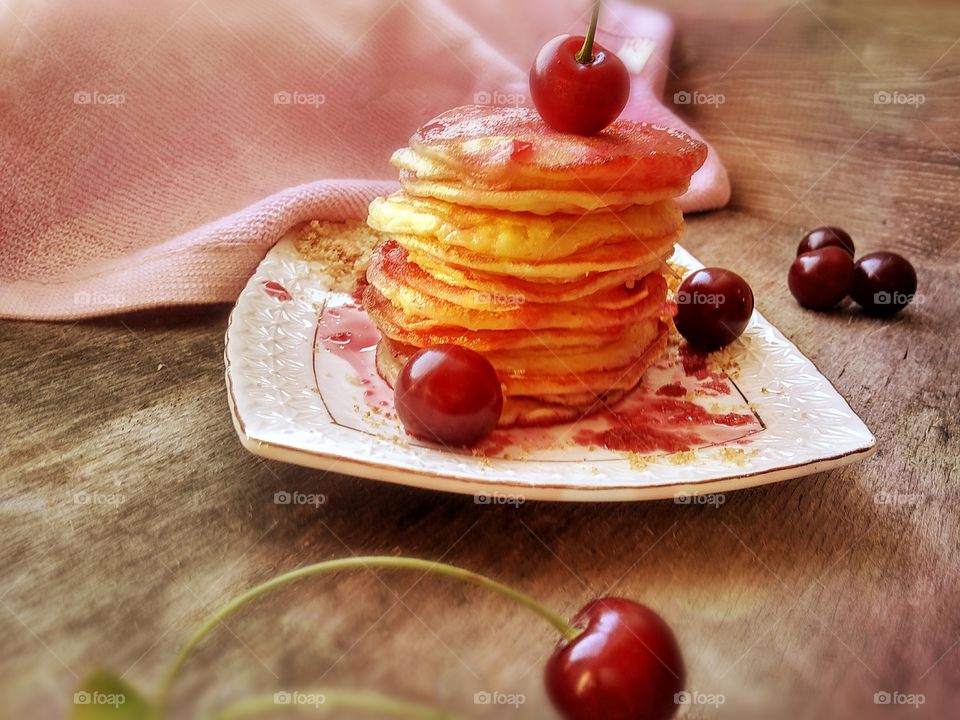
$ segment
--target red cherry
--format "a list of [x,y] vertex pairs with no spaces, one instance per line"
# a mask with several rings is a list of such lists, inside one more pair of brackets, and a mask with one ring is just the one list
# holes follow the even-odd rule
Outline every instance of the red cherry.
[[711,351],[727,345],[741,335],[750,320],[754,307],[754,298],[751,288],[743,278],[728,270],[714,267],[697,270],[682,282],[675,296],[678,308],[674,323],[679,331],[696,350]]
[[853,279],[854,264],[851,256],[845,248],[836,246],[825,246],[818,250],[802,254],[793,261],[788,273],[788,288],[801,306],[815,310],[829,310],[846,297],[850,292]]
[[539,52],[530,70],[529,82],[533,102],[545,122],[556,131],[585,135],[595,135],[616,120],[626,105],[630,90],[630,78],[628,70],[620,58],[597,43],[593,43],[583,62],[578,57],[585,45],[586,38],[582,36],[561,35],[547,42]]
[[481,355],[469,349],[454,345],[439,345],[420,350],[408,360],[397,380],[395,390],[395,406],[400,420],[411,435],[450,446],[465,446],[475,444],[488,435],[496,426],[502,410],[503,398],[500,382],[492,364]]
[[855,247],[851,236],[845,231],[836,227],[820,227],[806,234],[799,245],[797,251],[798,255],[828,247],[839,247],[846,250],[852,258],[855,253]]
[[914,298],[917,288],[917,275],[911,263],[907,259],[895,253],[882,251],[868,254],[858,260],[853,271],[851,297],[869,313],[881,316],[892,316],[908,305]]
[[546,688],[553,704],[567,720],[668,720],[677,710],[677,694],[683,691],[685,671],[677,641],[666,622],[647,607],[629,600],[618,598],[602,598],[589,603],[574,617],[573,626],[585,628],[575,639],[560,644],[547,663],[545,673]]

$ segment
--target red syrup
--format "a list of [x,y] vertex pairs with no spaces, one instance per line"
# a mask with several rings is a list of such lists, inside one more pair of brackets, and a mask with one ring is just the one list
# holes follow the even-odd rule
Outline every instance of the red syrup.
[[667,397],[682,397],[687,394],[687,390],[680,382],[676,382],[666,385],[664,385],[657,390],[656,395]]
[[274,281],[265,281],[263,284],[265,293],[269,296],[281,301],[288,301],[292,300],[292,296],[284,286]]
[[670,397],[651,395],[646,388],[638,388],[634,395],[615,408],[604,411],[597,417],[605,421],[607,428],[600,430],[580,430],[573,437],[578,444],[598,446],[613,450],[641,453],[665,452],[674,453],[735,440],[741,437],[750,425],[758,425],[753,414],[732,413],[715,414],[695,403]]
[[713,397],[732,394],[729,380],[725,374],[710,371],[707,362],[707,355],[695,351],[688,343],[684,342],[679,346],[679,357],[686,376],[698,380],[698,389],[701,395]]
[[529,157],[532,153],[532,145],[530,142],[514,140],[511,156],[512,160]]
[[[709,371],[706,358],[683,344],[679,347],[671,345],[666,358],[655,366],[661,376],[667,373],[666,383],[655,388],[643,384],[619,404],[587,419],[594,428],[577,430],[568,440],[582,446],[598,446],[613,450],[641,453],[665,452],[672,453],[723,443],[749,444],[748,436],[763,428],[754,415],[734,412],[712,413],[702,406],[680,398],[688,394],[698,397],[732,394],[732,387],[726,375]],[[392,391],[376,370],[375,353],[380,334],[362,308],[353,303],[328,309],[320,316],[317,337],[318,345],[349,363],[359,378],[367,406],[380,411],[393,409]],[[553,427],[498,429],[474,450],[482,456],[493,457],[527,451],[550,450],[556,447],[558,431]]]
[[[698,398],[727,396],[733,394],[732,382],[723,374],[709,370],[707,355],[695,352],[686,342],[678,346],[672,344],[668,350],[668,360],[655,365],[660,375],[675,368],[668,382],[655,389],[644,383],[620,404],[597,415],[605,427],[598,429],[582,429],[574,435],[574,441],[581,445],[602,447],[612,450],[642,453],[664,452],[669,453],[684,452],[700,447],[734,442],[746,445],[745,435],[750,435],[763,428],[754,414],[734,412],[713,413],[701,405],[682,398],[688,394]],[[682,371],[683,377],[676,380],[676,374]]]
[[357,375],[364,390],[363,395],[368,407],[381,409],[392,407],[392,394],[389,388],[379,375],[376,368],[376,346],[381,336],[365,312],[355,305],[345,305],[325,310],[320,317],[318,327],[318,344],[326,350],[348,362]]
[[689,344],[684,342],[679,347],[679,355],[683,368],[685,374],[689,377],[694,377],[700,379],[705,378],[709,372],[707,366],[707,355],[695,351]]

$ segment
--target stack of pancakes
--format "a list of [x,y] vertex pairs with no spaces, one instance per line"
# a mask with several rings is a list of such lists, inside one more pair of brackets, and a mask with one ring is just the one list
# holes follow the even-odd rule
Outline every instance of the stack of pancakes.
[[500,426],[544,424],[570,420],[619,400],[634,387],[666,346],[666,283],[662,274],[684,223],[673,198],[683,193],[706,156],[706,146],[682,133],[622,119],[592,138],[558,133],[548,128],[533,109],[468,106],[448,111],[421,127],[391,160],[400,170],[401,191],[371,203],[367,222],[384,237],[370,258],[362,304],[383,335],[376,354],[379,373],[392,385],[408,358],[423,347],[451,342],[478,351],[492,363],[503,383],[505,403]]

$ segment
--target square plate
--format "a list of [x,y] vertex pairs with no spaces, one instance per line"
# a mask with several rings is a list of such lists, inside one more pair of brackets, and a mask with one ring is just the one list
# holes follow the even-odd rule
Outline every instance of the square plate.
[[[833,468],[870,456],[876,439],[826,378],[774,327],[756,312],[743,336],[723,352],[723,368],[691,369],[680,354],[674,338],[664,359],[648,371],[640,388],[615,409],[621,414],[648,412],[679,395],[708,414],[693,446],[672,452],[660,441],[642,454],[611,451],[583,439],[598,436],[610,424],[603,414],[574,423],[521,430],[498,431],[478,449],[453,451],[410,439],[392,412],[391,391],[374,371],[372,350],[378,336],[361,310],[354,308],[350,295],[330,290],[329,268],[298,254],[293,231],[268,253],[240,296],[228,323],[225,352],[227,389],[234,424],[243,445],[256,455],[320,469],[424,488],[476,495],[479,502],[504,503],[524,499],[566,501],[627,501],[671,498],[698,503],[694,498],[785,480]],[[671,262],[692,270],[703,266],[678,246]],[[344,341],[335,330],[350,327],[348,337],[364,346],[352,353],[339,352]],[[738,417],[738,422],[711,421],[710,417]]]

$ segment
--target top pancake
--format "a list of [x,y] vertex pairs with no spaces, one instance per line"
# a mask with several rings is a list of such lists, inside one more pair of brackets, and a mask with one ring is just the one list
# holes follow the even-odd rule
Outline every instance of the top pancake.
[[599,134],[588,137],[557,132],[549,128],[533,108],[470,105],[448,110],[422,126],[410,139],[410,149],[423,160],[418,162],[408,153],[400,152],[393,162],[416,174],[419,181],[450,182],[454,180],[469,186],[501,191],[546,190],[586,191],[600,194],[617,193],[680,194],[686,189],[690,178],[706,159],[707,149],[704,144],[679,131],[624,119],[615,122]]

